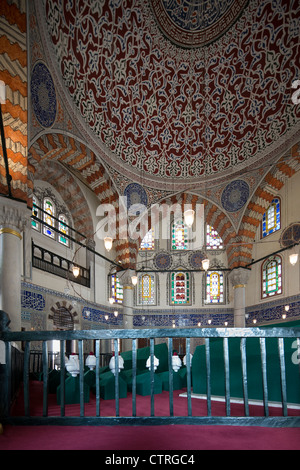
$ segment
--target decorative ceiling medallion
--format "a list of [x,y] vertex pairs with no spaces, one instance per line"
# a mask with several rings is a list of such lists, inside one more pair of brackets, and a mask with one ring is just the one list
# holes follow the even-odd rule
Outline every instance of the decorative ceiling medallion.
[[246,203],[249,197],[250,191],[248,184],[242,180],[235,180],[227,185],[222,194],[221,201],[224,209],[229,212],[235,212],[241,209]]
[[[299,122],[300,108],[290,102],[292,77],[299,77],[299,64],[290,57],[298,57],[300,49],[298,19],[300,12],[300,4],[284,16],[269,0],[248,3],[247,11],[227,32],[225,36],[207,46],[204,54],[201,48],[193,50],[177,46],[163,37],[150,10],[150,0],[131,0],[96,2],[80,2],[80,9],[75,1],[47,0],[42,2],[35,0],[36,7],[45,19],[46,25],[44,38],[59,64],[56,72],[64,83],[62,94],[66,94],[70,114],[90,146],[100,149],[99,156],[108,165],[131,181],[140,181],[142,173],[144,183],[153,188],[172,191],[183,188],[186,181],[204,186],[207,182],[216,180],[218,186],[248,168],[255,168],[257,163],[273,160],[281,151],[277,144],[287,143],[296,132],[293,128]],[[182,16],[179,10],[190,5],[184,0],[178,0],[174,14],[193,32],[188,22],[189,9]],[[203,7],[207,11],[222,2],[202,0]],[[223,22],[221,10],[216,10],[214,18],[216,29]],[[227,12],[244,2],[227,0]],[[209,17],[199,28],[215,27]],[[191,0],[190,11],[200,5],[199,0]],[[164,0],[162,5],[173,6],[171,1]],[[124,179],[121,188],[127,186]],[[184,36],[182,26],[180,38]],[[214,38],[213,30],[210,39]]]
[[[129,210],[130,207],[134,205],[141,205],[141,209],[143,209],[143,206],[147,207],[147,205],[148,201],[146,192],[143,187],[136,183],[131,183],[125,188],[124,192],[124,196],[127,197],[127,209]],[[134,208],[138,210],[138,207],[137,206]]]
[[225,33],[230,26],[234,23],[249,0],[151,0],[152,8],[157,21],[164,34],[173,42],[180,46],[190,48],[203,46],[215,40]]
[[172,265],[172,256],[167,252],[161,252],[157,254],[154,259],[154,263],[155,267],[159,270],[165,270],[170,269],[170,268]]
[[293,223],[283,231],[280,241],[281,246],[284,247],[288,247],[300,242],[300,223]]
[[44,63],[39,62],[34,65],[31,77],[31,96],[33,109],[37,120],[42,127],[47,128],[51,127],[55,121],[57,108],[56,93],[52,77],[48,69]]

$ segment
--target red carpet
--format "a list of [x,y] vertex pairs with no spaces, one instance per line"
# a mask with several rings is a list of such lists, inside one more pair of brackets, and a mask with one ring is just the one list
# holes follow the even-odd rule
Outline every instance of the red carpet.
[[[13,426],[5,425],[3,433],[0,437],[0,450],[104,450],[108,451],[125,450],[236,450],[300,450],[300,428],[277,428],[222,426],[176,425],[148,426],[84,426],[80,427],[70,426]],[[40,382],[32,382],[30,392],[31,416],[42,416],[42,386]],[[167,391],[155,396],[155,416],[169,416],[169,395]],[[187,399],[178,396],[183,391],[174,391],[174,416],[181,416],[187,415]],[[137,416],[150,416],[150,397],[137,396]],[[101,416],[115,416],[115,400],[101,400]],[[120,416],[132,416],[132,397],[129,393],[127,398],[120,400]],[[192,399],[193,416],[206,416],[206,404],[204,400]],[[59,416],[60,408],[56,403],[56,395],[49,395],[49,416]],[[212,416],[225,416],[225,403],[212,402]],[[95,398],[92,393],[90,403],[85,405],[85,416],[95,416]],[[79,405],[66,405],[66,416],[79,416]],[[243,405],[231,404],[232,416],[243,416]],[[263,416],[263,407],[257,406],[250,406],[250,416]],[[24,414],[21,395],[14,409],[14,415]],[[270,407],[270,416],[280,416],[282,410]],[[300,415],[299,410],[289,410],[289,416]]]

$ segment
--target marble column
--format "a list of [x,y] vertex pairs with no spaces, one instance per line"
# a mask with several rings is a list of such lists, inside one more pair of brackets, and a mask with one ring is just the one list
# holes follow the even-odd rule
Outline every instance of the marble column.
[[21,331],[21,280],[23,264],[22,259],[22,234],[30,222],[31,211],[27,207],[26,203],[19,202],[8,198],[0,197],[0,280],[1,284],[0,301],[0,309],[6,312],[10,320],[10,327],[11,331]]
[[[121,285],[123,286],[123,329],[133,329],[133,311],[134,291],[134,287],[131,278],[135,275],[135,271],[127,268],[127,270],[120,272],[117,274]],[[123,348],[122,346],[123,351],[127,351],[132,349],[132,343],[131,339],[124,339],[123,342]]]
[[251,271],[247,269],[243,268],[236,268],[229,274],[229,278],[234,290],[234,327],[241,328],[245,328],[245,293],[246,285],[249,279]]

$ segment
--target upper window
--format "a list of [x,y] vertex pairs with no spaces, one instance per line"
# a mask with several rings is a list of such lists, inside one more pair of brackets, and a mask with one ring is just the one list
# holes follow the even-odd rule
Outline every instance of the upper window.
[[55,214],[55,206],[53,202],[50,198],[44,198],[43,206],[44,212],[43,220],[48,225],[44,225],[43,229],[43,233],[49,237],[53,239],[55,238],[55,231],[51,229],[51,227],[55,227],[55,218],[54,220]]
[[144,237],[141,243],[140,248],[141,251],[147,251],[154,250],[155,248],[155,237],[154,228],[151,228]]
[[280,230],[281,223],[280,218],[280,199],[278,198],[274,198],[271,204],[268,209],[263,216],[262,225],[262,237],[265,237],[278,230]]
[[188,229],[187,227],[182,220],[177,220],[179,221],[175,221],[172,225],[172,231],[171,235],[172,247],[173,250],[184,250],[188,249]]
[[262,270],[262,297],[265,298],[271,297],[275,295],[278,295],[282,293],[282,261],[281,257],[277,255],[267,260],[263,263]]
[[111,296],[114,300],[115,303],[122,303],[123,301],[123,287],[120,283],[118,276],[116,274],[112,274],[111,277]]
[[[37,198],[35,197],[37,196],[33,196],[33,200],[32,215],[38,218],[40,218],[39,209],[38,210],[39,203]],[[37,221],[33,219],[31,221],[32,228],[37,231],[40,231],[40,223]]]
[[207,225],[206,239],[206,243],[207,249],[214,250],[219,250],[224,249],[224,245],[222,240],[219,236],[218,232],[211,226]]
[[[36,220],[32,219],[31,222],[32,229],[41,232],[41,228],[43,234],[52,239],[57,241],[66,247],[70,247],[70,241],[69,237],[70,229],[70,220],[64,212],[64,207],[54,202],[54,198],[48,196],[44,197],[41,195],[42,206],[40,206],[40,201],[34,194],[33,199],[32,215],[37,217],[43,221],[42,223]],[[58,217],[55,216],[58,212]]]
[[189,273],[177,272],[171,274],[171,304],[177,305],[180,304],[190,304],[190,277]]
[[223,272],[219,271],[214,271],[206,273],[206,303],[212,303],[210,304],[220,303],[224,303],[224,277]]
[[60,234],[59,232],[58,241],[61,243],[66,246],[69,246],[69,240],[68,236],[69,234],[68,221],[67,217],[63,214],[60,214],[59,216],[59,220],[58,227]]
[[140,274],[138,278],[138,304],[141,305],[155,305],[156,302],[155,299],[156,288],[155,283],[155,277],[154,275],[146,274]]

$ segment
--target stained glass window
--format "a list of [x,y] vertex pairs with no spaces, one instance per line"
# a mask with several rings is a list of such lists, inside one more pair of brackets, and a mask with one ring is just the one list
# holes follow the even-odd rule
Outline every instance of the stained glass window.
[[[32,214],[33,215],[39,218],[39,211],[37,207],[39,206],[39,204],[37,199],[34,195],[33,197],[33,201]],[[37,231],[40,231],[40,223],[37,221],[33,219],[31,219],[31,224],[33,229]]]
[[262,297],[265,298],[274,296],[282,293],[282,261],[280,256],[276,256],[271,259],[266,260],[263,265],[262,272]]
[[172,242],[172,249],[177,250],[183,250],[188,249],[188,229],[187,227],[182,220],[181,220],[174,222],[172,226],[172,232],[171,236]]
[[144,251],[153,250],[155,249],[155,239],[154,228],[153,228],[149,230],[143,239],[140,246],[140,250]]
[[177,304],[190,304],[190,278],[189,273],[177,272],[179,273],[172,273],[171,278],[171,303],[176,305]]
[[263,216],[262,225],[262,237],[265,237],[278,230],[279,230],[281,225],[280,220],[280,199],[278,198],[274,198],[271,204],[268,209]]
[[55,221],[53,217],[55,216],[55,208],[54,204],[50,198],[45,198],[44,201],[44,215],[43,219],[49,226],[44,225],[44,226],[43,230],[44,234],[53,239],[55,238],[55,234],[54,230],[51,229],[51,227],[55,227]]
[[112,274],[111,277],[111,297],[114,299],[115,303],[122,303],[123,301],[123,288],[116,274]]
[[68,225],[68,221],[67,217],[63,214],[60,214],[59,217],[59,221],[58,228],[60,232],[58,239],[59,242],[66,246],[69,246],[69,240],[67,237],[69,233]]
[[146,274],[141,274],[143,275],[139,275],[138,284],[138,301],[139,305],[154,305],[155,303],[155,279],[154,275]]
[[206,243],[207,249],[216,250],[220,250],[224,248],[223,242],[218,233],[212,226],[208,225],[207,224]]
[[224,276],[222,272],[215,271],[213,272],[208,272],[206,275],[206,302],[209,303],[223,303],[224,301]]

